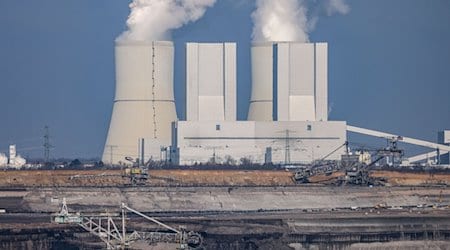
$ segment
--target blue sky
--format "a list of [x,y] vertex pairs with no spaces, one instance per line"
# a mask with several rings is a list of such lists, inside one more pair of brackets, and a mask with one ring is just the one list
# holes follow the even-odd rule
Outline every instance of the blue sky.
[[[128,1],[122,0],[16,0],[12,1],[0,1],[0,152],[6,153],[9,143],[16,143],[20,154],[32,157],[43,156],[43,129],[46,124],[50,127],[53,157],[100,157],[108,129],[114,91],[114,40],[126,27],[125,22],[129,13]],[[314,42],[324,41],[329,43],[329,102],[332,107],[330,118],[334,120],[347,120],[349,124],[435,141],[437,131],[450,128],[450,0],[349,0],[350,12],[346,15],[322,16],[317,24],[316,29],[310,33],[310,40]],[[250,94],[250,46],[252,26],[250,15],[254,8],[254,0],[218,0],[215,6],[207,11],[203,19],[173,32],[172,36],[176,45],[175,88],[178,116],[184,118],[185,85],[184,78],[184,43],[188,41],[234,41],[238,43],[238,119],[246,119]]]

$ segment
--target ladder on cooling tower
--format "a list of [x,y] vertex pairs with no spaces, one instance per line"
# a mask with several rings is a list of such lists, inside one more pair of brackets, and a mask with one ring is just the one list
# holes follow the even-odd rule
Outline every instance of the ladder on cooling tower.
[[[133,243],[137,241],[145,241],[149,243],[174,243],[179,244],[180,249],[195,249],[201,246],[202,242],[202,238],[199,233],[192,232],[188,232],[183,228],[178,230],[157,220],[129,207],[122,202],[121,209],[122,213],[120,217],[116,215],[110,214],[95,216],[83,216],[79,213],[73,214],[69,213],[65,197],[63,199],[62,206],[59,213],[54,214],[54,222],[60,224],[77,224],[90,233],[101,239],[106,245],[107,249],[126,249]],[[133,213],[143,218],[164,228],[167,232],[146,232],[134,231],[127,235],[126,222],[126,215],[127,211]],[[121,223],[117,224],[114,219],[121,219]]]

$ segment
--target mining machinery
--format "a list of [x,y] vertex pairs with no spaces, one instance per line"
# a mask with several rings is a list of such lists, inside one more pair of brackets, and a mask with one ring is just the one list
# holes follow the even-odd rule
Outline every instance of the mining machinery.
[[314,175],[321,174],[330,175],[334,172],[338,170],[339,170],[336,161],[327,161],[326,159],[340,149],[345,146],[346,148],[347,154],[348,156],[348,142],[346,142],[331,152],[315,162],[311,167],[305,167],[296,169],[295,174],[294,172],[293,178],[294,182],[299,183],[309,183],[309,177]]
[[139,160],[139,159],[134,160],[133,158],[129,157],[125,157],[126,160],[132,163],[131,167],[126,167],[123,172],[122,177],[124,178],[128,178],[130,181],[130,185],[135,186],[141,185],[145,185],[149,177],[148,171],[148,167],[143,165]]
[[[188,231],[185,227],[181,226],[177,229],[162,222],[152,217],[146,215],[122,203],[121,208],[121,214],[107,213],[84,215],[80,213],[71,213],[68,208],[66,198],[63,198],[62,205],[60,211],[52,215],[52,222],[59,224],[67,224],[78,225],[90,233],[96,236],[105,243],[105,249],[137,249],[133,247],[134,243],[143,242],[149,244],[145,249],[150,248],[150,245],[159,243],[166,244],[173,244],[177,246],[176,249],[180,249],[193,250],[202,249],[203,241],[201,234],[193,231]],[[132,230],[128,222],[130,218],[127,217],[127,213],[131,213],[138,218],[143,219],[153,224],[153,226],[147,227],[147,231]],[[151,228],[157,228],[152,230]]]
[[370,171],[373,166],[377,163],[383,159],[388,158],[392,158],[392,164],[395,168],[396,163],[401,161],[404,154],[403,150],[398,148],[397,144],[399,140],[403,139],[400,137],[393,137],[391,138],[387,138],[388,146],[385,148],[378,150],[376,154],[376,159],[368,164],[363,163],[358,161],[350,168],[345,168],[345,175],[344,179],[337,180],[339,184],[354,185],[366,186],[370,185],[374,185],[378,186],[381,185],[385,185],[386,181],[384,178],[376,178],[370,176]]
[[126,169],[125,167],[122,177],[124,178],[128,178],[130,182],[130,185],[134,186],[145,185],[149,177],[148,173],[148,169],[143,167],[127,167]]
[[[388,158],[392,159],[392,163],[395,167],[396,163],[401,161],[404,153],[403,150],[399,149],[397,145],[398,141],[403,139],[400,137],[390,137],[392,138],[387,138],[388,146],[376,151],[376,159],[368,163],[361,162],[359,158],[360,156],[356,154],[349,154],[348,149],[348,142],[346,142],[341,146],[319,160],[309,168],[298,169],[294,174],[293,177],[294,182],[299,183],[310,183],[310,177],[317,175],[329,175],[340,171],[345,173],[345,175],[338,178],[331,182],[336,185],[357,185],[361,186],[378,185],[385,185],[386,180],[383,178],[375,178],[370,176],[370,171],[373,167],[377,163],[383,159]],[[341,157],[341,161],[339,163],[332,161],[326,161],[326,159],[335,152],[345,146],[348,152]]]

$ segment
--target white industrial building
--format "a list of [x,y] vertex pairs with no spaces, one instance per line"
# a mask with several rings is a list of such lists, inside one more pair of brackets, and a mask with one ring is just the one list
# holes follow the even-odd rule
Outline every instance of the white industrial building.
[[187,121],[235,121],[237,112],[236,85],[236,43],[222,43],[218,44],[206,43],[187,43],[186,48],[186,117]]
[[[252,48],[252,99],[250,104],[249,121],[236,121],[237,107],[237,60],[235,43],[186,43],[186,121],[177,121],[173,91],[173,68],[174,52],[173,43],[160,41],[150,42],[116,42],[116,90],[111,120],[102,160],[107,163],[117,164],[126,162],[124,157],[141,158],[140,162],[164,160],[170,157],[174,163],[189,165],[198,163],[217,162],[239,163],[241,159],[256,163],[308,163],[321,158],[341,146],[346,141],[346,122],[327,122],[327,44],[291,43],[269,43],[255,44]],[[343,149],[331,154],[328,159],[338,159]],[[171,154],[166,153],[170,146]]]
[[[234,122],[224,121],[210,121],[204,122],[178,121],[176,128],[176,138],[174,145],[178,150],[177,162],[181,165],[189,165],[212,162],[219,163],[238,163],[242,160],[258,164],[271,163],[285,164],[298,163],[309,163],[322,158],[333,152],[327,159],[336,160],[344,153],[345,147],[341,147],[346,142],[346,122],[332,122],[298,121],[291,122],[239,121]],[[340,147],[343,149],[334,151]]]
[[267,42],[265,43],[254,43],[251,49],[252,75],[252,91],[248,116],[248,120],[259,121],[328,121],[328,68],[327,43]]
[[281,43],[268,43],[255,45],[252,50],[252,74],[253,78],[252,99],[249,117],[251,121],[236,121],[236,44],[210,44],[188,43],[187,48],[186,82],[187,121],[176,121],[173,132],[173,160],[180,165],[188,165],[212,162],[217,163],[238,163],[242,161],[262,164],[267,163],[310,163],[335,151],[328,159],[339,159],[345,148],[341,146],[346,142],[346,122],[327,122],[327,44]]
[[[143,155],[144,160],[161,160],[161,148],[169,147],[171,143],[171,123],[177,120],[173,90],[174,47],[172,42],[158,41],[156,42],[117,42],[115,50],[116,74],[116,87],[114,103],[109,130],[103,154],[102,161],[113,164],[126,163],[125,157],[137,158]],[[144,147],[139,146],[144,141]],[[141,148],[146,148],[142,154]]]

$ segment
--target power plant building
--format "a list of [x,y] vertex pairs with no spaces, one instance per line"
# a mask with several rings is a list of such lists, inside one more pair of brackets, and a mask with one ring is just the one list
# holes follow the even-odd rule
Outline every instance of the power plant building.
[[[327,122],[327,59],[326,44],[283,43],[279,44],[268,43],[252,51],[253,74],[252,104],[255,112],[248,117],[258,118],[253,121],[235,121],[236,113],[236,48],[234,44],[203,44],[193,43],[187,45],[186,85],[187,121],[174,122],[172,148],[174,153],[171,160],[181,165],[190,165],[204,163],[222,163],[235,164],[252,162],[260,164],[269,163],[281,164],[302,163],[309,163],[322,158],[334,151],[327,159],[337,160],[345,149],[342,145],[346,142],[346,122]],[[278,59],[274,62],[274,53]]]
[[235,121],[237,111],[236,106],[237,102],[236,97],[236,43],[230,43],[216,44],[208,43],[187,43],[186,48],[186,117],[188,121]]
[[[110,125],[102,158],[104,163],[129,165],[138,160],[142,164],[152,161],[170,161],[175,164],[186,165],[212,163],[241,164],[253,163],[260,164],[309,164],[317,160],[339,160],[345,152],[347,131],[385,138],[399,137],[391,134],[349,126],[343,121],[328,121],[328,45],[323,43],[276,42],[254,43],[251,50],[252,91],[247,121],[237,121],[237,47],[235,43],[186,43],[186,121],[178,121],[174,101],[174,47],[172,42],[158,41],[118,41],[115,48],[116,76],[116,89]],[[440,164],[449,164],[450,131],[439,132],[438,144],[405,137],[401,141],[435,149],[431,154],[438,155]],[[21,157],[16,155],[15,147],[11,147],[9,165],[19,166],[26,163]],[[428,158],[428,153],[408,158],[412,163]],[[5,161],[0,158],[0,166]]]
[[215,121],[199,122],[179,121],[176,126],[176,137],[174,141],[174,147],[178,148],[178,154],[176,162],[182,165],[190,165],[202,163],[226,163],[233,164],[243,162],[250,162],[259,164],[272,163],[276,164],[309,163],[322,158],[334,151],[334,153],[328,156],[327,160],[338,160],[345,151],[345,147],[340,147],[346,142],[346,123],[338,121],[329,122],[303,121],[286,122],[240,121],[233,122],[225,121]]
[[111,121],[102,159],[105,163],[118,164],[131,164],[124,159],[139,159],[140,162],[168,160],[181,165],[189,165],[210,162],[236,164],[241,162],[285,164],[298,163],[309,163],[328,155],[328,160],[337,160],[345,150],[342,146],[346,140],[346,123],[338,121],[328,122],[327,87],[327,43],[268,43],[254,44],[252,48],[252,94],[248,121],[237,121],[237,59],[235,43],[186,43],[186,121],[177,121],[173,90],[174,47],[172,42],[156,41],[152,42],[118,41],[115,48],[116,64],[116,90]]
[[327,50],[327,43],[267,42],[265,43],[254,43],[251,49],[252,73],[252,92],[248,117],[248,120],[259,121],[328,121],[328,97],[327,93],[328,79],[327,67],[328,63]]

